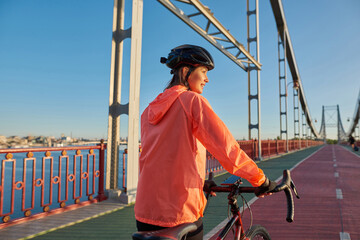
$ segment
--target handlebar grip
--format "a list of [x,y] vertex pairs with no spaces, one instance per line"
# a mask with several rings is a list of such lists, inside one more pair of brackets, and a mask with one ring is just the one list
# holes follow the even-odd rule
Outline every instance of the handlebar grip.
[[291,193],[291,191],[289,187],[285,188],[284,190],[287,200],[287,215],[286,219],[289,223],[293,222],[294,216],[294,208],[293,197]]
[[294,184],[291,178],[289,170],[284,170],[283,173],[283,178],[282,182],[271,192],[275,192],[284,191],[287,199],[287,215],[286,219],[289,223],[293,222],[294,216],[294,207],[293,196],[291,190],[292,188],[298,199],[299,197]]

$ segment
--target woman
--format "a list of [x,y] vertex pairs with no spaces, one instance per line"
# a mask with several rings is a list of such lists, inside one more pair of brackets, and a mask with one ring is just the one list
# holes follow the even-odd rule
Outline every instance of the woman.
[[207,72],[214,68],[214,63],[210,53],[201,47],[192,45],[183,45],[171,50],[168,58],[161,58],[161,62],[166,64],[171,70],[173,77],[166,89],[146,108],[141,117],[141,130],[142,152],[140,158],[140,171],[135,208],[135,217],[137,222],[138,231],[149,231],[170,227],[189,222],[195,222],[199,228],[194,232],[189,234],[187,239],[202,239],[203,233],[202,218],[206,200],[203,193],[205,177],[206,149],[217,158],[224,168],[232,174],[245,178],[254,186],[262,186],[261,193],[265,193],[273,188],[275,184],[267,179],[262,171],[241,149],[225,125],[214,112],[206,99],[200,95],[208,81]]

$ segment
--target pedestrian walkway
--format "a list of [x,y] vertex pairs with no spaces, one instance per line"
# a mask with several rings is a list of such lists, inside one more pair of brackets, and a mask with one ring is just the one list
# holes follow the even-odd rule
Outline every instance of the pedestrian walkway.
[[[0,230],[0,239],[98,239],[130,239],[131,234],[136,230],[133,210],[133,206],[124,206],[118,203],[106,201],[98,203],[69,212],[55,215],[43,219],[31,221],[25,223]],[[323,147],[318,146],[264,161],[257,163],[271,179],[276,179],[280,177],[283,169],[289,169]],[[209,233],[213,229],[227,217],[227,205],[226,194],[221,194],[211,199],[207,210],[204,217],[204,230],[205,234]],[[228,173],[215,178],[216,183],[220,183],[230,176]],[[286,223],[283,217],[279,223]],[[246,196],[249,200],[254,196]],[[270,201],[274,196],[266,198]],[[302,190],[299,186],[300,192],[302,195]],[[285,210],[285,205],[281,209]],[[84,214],[89,214],[85,216],[80,216]],[[76,219],[71,217],[76,215]],[[61,218],[64,222],[59,222]],[[323,152],[331,151],[328,149]],[[308,238],[312,240],[317,238]],[[204,237],[208,238],[209,234]],[[255,204],[259,203],[256,200]],[[259,219],[255,218],[256,222]]]
[[356,151],[353,150],[350,145],[344,145],[343,147],[347,149],[351,152],[359,156],[360,156],[360,150]]
[[[338,145],[327,145],[301,163],[290,172],[300,195],[301,199],[294,199],[295,205],[295,219],[293,223],[286,223],[286,200],[284,194],[274,194],[271,196],[256,200],[251,206],[254,222],[263,226],[268,230],[272,238],[277,240],[288,239],[294,240],[299,239],[305,240],[338,239],[345,240],[356,239],[360,239],[360,204],[358,200],[360,196],[360,157],[349,149]],[[244,222],[248,227],[249,219],[249,215],[247,210],[244,218]],[[211,234],[210,239],[216,239]]]
[[[42,235],[53,231],[67,227],[105,215],[124,208],[126,205],[117,202],[109,201],[104,201],[99,203],[95,203],[66,212],[61,213],[30,221],[25,222],[2,229],[0,229],[0,240],[4,239],[8,240],[15,239],[21,239],[29,237],[34,237],[38,235]],[[74,239],[72,236],[68,239]]]

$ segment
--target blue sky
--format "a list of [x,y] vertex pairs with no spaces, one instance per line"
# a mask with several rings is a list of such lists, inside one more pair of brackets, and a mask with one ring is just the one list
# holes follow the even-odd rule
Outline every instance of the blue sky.
[[[113,1],[109,0],[65,1],[33,0],[0,0],[0,135],[50,135],[58,137],[63,133],[75,137],[85,137],[106,138],[107,134]],[[299,1],[283,0],[285,14],[302,82],[312,118],[319,120],[315,125],[319,131],[323,105],[339,105],[344,127],[347,132],[350,125],[346,118],[352,118],[360,86],[360,0],[328,1],[323,0],[313,1],[309,0]],[[144,0],[140,113],[163,89],[170,78],[169,69],[159,63],[160,56],[166,56],[171,48],[186,43],[200,45],[208,49],[214,57],[216,68],[207,74],[211,82],[205,87],[204,95],[237,139],[247,138],[248,113],[247,102],[247,74],[210,44],[155,0]],[[279,104],[277,46],[277,31],[269,0],[260,0],[260,60],[262,64],[261,81],[262,135],[264,139],[273,138],[279,135]],[[225,27],[242,43],[246,46],[246,32],[245,1],[231,0],[218,1],[212,0],[202,0],[208,6]],[[124,41],[124,65],[122,103],[127,103],[128,89],[130,39]],[[291,96],[289,100],[289,138],[293,137],[293,105]],[[126,1],[126,29],[131,25],[131,1]],[[121,136],[127,136],[127,116],[121,116]],[[335,138],[336,128],[327,130]],[[288,83],[292,81],[289,73]]]

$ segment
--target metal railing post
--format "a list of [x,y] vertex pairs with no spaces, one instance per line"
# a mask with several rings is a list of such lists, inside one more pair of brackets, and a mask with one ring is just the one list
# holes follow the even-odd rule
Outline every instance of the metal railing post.
[[100,201],[106,200],[107,198],[105,195],[104,187],[105,167],[105,153],[106,145],[104,144],[104,140],[102,139],[100,144],[99,155],[99,169],[100,173],[99,178],[98,195],[96,198]]

